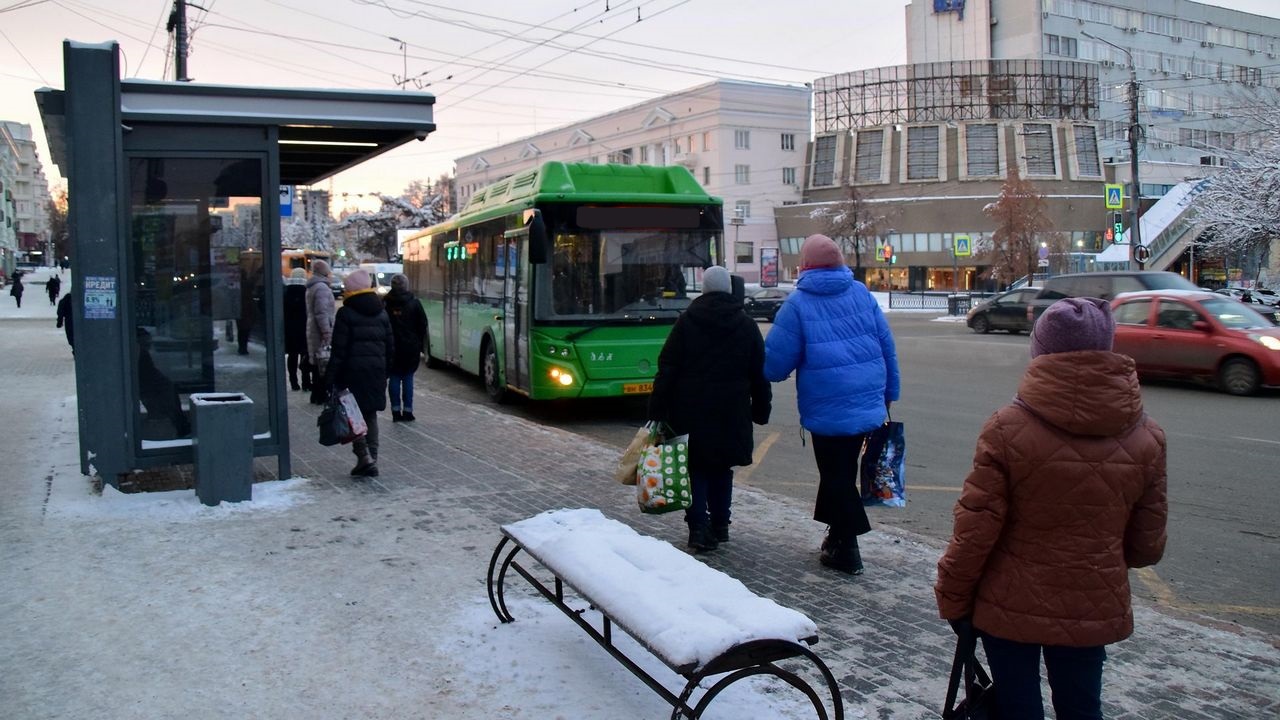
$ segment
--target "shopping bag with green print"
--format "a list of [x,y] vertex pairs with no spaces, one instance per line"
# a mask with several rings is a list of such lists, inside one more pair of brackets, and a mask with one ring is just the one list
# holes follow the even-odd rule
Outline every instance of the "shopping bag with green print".
[[688,434],[666,439],[658,438],[644,448],[636,472],[637,501],[643,513],[657,514],[686,509],[691,505],[692,491],[688,465]]

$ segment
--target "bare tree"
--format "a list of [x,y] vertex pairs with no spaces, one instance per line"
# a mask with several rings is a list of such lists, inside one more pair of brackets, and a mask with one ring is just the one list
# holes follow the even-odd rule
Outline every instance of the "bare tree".
[[854,258],[856,275],[861,276],[861,257],[868,241],[873,241],[886,228],[887,216],[880,212],[856,185],[845,184],[846,199],[837,203],[817,208],[810,213],[811,218],[824,221],[826,234],[838,243],[845,255],[852,253]]
[[1210,228],[1197,243],[1197,252],[1210,257],[1220,257],[1267,250],[1271,241],[1280,237],[1280,130],[1272,130],[1256,149],[1247,154],[1241,153],[1235,156],[1233,165],[1206,182],[1205,189],[1194,199],[1198,218]]
[[997,201],[984,206],[984,212],[993,219],[996,226],[989,243],[984,243],[989,262],[1003,283],[1011,281],[1025,271],[1028,280],[1034,276],[1038,264],[1039,236],[1051,228],[1044,197],[1037,192],[1033,184],[1021,177],[1016,166],[1011,166]]
[[361,253],[390,260],[397,250],[397,229],[429,227],[444,217],[441,211],[442,199],[440,195],[432,193],[422,181],[413,181],[403,195],[398,197],[378,193],[381,205],[377,212],[358,212],[345,215],[335,226],[339,229],[355,228],[357,235],[356,250]]

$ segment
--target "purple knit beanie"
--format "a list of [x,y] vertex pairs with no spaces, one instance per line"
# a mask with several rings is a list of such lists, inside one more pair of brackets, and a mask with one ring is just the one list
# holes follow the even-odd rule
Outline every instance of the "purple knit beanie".
[[1032,331],[1029,354],[1034,358],[1044,354],[1091,350],[1112,351],[1115,327],[1110,305],[1107,301],[1096,298],[1064,298],[1052,304],[1036,321]]

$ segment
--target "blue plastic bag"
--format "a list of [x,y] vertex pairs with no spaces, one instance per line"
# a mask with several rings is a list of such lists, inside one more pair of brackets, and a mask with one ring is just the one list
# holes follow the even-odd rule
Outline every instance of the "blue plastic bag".
[[868,434],[860,466],[861,494],[863,506],[904,507],[906,503],[905,482],[905,436],[903,423],[890,421]]

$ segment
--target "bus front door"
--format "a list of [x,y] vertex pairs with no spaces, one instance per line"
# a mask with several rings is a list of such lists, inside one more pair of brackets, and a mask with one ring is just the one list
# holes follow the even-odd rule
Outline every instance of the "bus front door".
[[443,328],[444,357],[447,362],[457,364],[461,363],[459,319],[459,303],[468,291],[467,263],[447,260],[444,264]]
[[503,274],[503,307],[504,361],[507,383],[527,393],[530,391],[528,348],[527,268],[524,260],[528,244],[528,230],[522,228],[505,232],[503,246],[499,251],[503,256],[497,264]]

